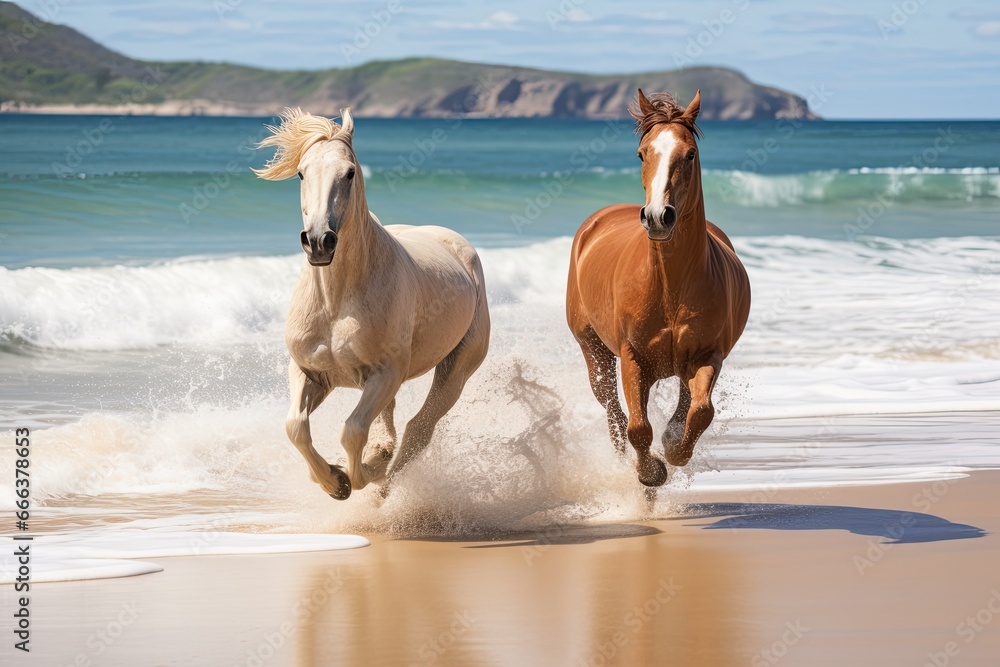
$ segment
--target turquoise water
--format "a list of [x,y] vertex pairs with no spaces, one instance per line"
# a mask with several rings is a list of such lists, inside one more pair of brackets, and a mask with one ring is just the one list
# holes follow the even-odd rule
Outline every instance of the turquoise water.
[[[256,179],[248,168],[262,165],[268,153],[253,150],[268,119],[20,116],[3,115],[0,122],[0,262],[7,268],[131,263],[193,255],[280,255],[298,252],[297,182],[271,183]],[[1000,122],[813,122],[780,121],[763,123],[705,123],[701,154],[709,218],[735,236],[795,235],[848,240],[860,235],[897,238],[995,235],[1000,215]],[[571,234],[589,213],[610,202],[643,200],[631,123],[552,120],[358,120],[354,145],[365,168],[370,207],[386,223],[443,224],[457,229],[483,246],[508,246]]]
[[[264,136],[263,119],[0,116],[0,429],[33,426],[33,494],[48,511],[104,516],[107,508],[156,507],[156,515],[218,512],[217,497],[254,511],[235,510],[223,519],[237,525],[294,526],[296,531],[380,531],[418,524],[430,517],[457,532],[510,526],[525,516],[556,523],[587,517],[619,522],[644,516],[646,504],[630,466],[617,460],[563,312],[570,238],[585,216],[611,202],[643,200],[630,124],[547,120],[358,120],[355,137],[372,210],[386,223],[444,224],[465,233],[481,250],[493,323],[490,353],[429,447],[385,506],[362,493],[336,505],[314,484],[283,430],[288,398],[283,328],[290,297],[302,265],[297,179],[272,184],[249,173],[269,156],[251,148]],[[748,327],[724,367],[715,393],[716,419],[677,484],[762,486],[937,478],[971,467],[1000,466],[1000,443],[987,413],[1000,408],[1000,122],[817,122],[797,126],[786,123],[705,123],[702,153],[707,212],[732,238],[750,276],[754,299]],[[339,389],[313,416],[318,449],[333,462],[344,462],[338,436],[358,392]],[[404,385],[398,397],[397,425],[419,409],[430,381],[426,376]],[[676,403],[676,384],[663,381],[653,390],[653,420],[659,430]],[[963,412],[967,428],[925,430],[927,414]],[[873,415],[891,415],[920,426],[857,431]],[[12,449],[0,450],[0,476],[11,479]]]

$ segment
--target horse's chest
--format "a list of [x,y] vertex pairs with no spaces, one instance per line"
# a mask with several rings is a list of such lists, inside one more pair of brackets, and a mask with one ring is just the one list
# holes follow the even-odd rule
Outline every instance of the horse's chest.
[[633,344],[639,349],[647,364],[655,366],[654,373],[661,377],[667,377],[678,373],[692,356],[697,356],[699,352],[712,337],[700,329],[698,321],[685,318],[669,320],[654,317],[643,327],[637,327],[633,334],[635,338]]
[[313,318],[305,318],[300,322],[290,321],[286,333],[286,341],[291,358],[302,368],[325,372],[342,371],[352,375],[351,370],[360,365],[361,361],[355,351],[354,344],[359,336],[361,325],[353,318],[343,318],[330,322]]

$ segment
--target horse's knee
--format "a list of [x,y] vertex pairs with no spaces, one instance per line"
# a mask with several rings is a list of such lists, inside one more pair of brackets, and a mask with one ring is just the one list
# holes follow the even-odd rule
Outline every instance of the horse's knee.
[[638,450],[648,450],[652,443],[653,436],[651,424],[646,419],[631,419],[627,426],[627,435],[630,443]]
[[296,447],[301,449],[309,444],[311,439],[310,434],[309,421],[307,417],[295,415],[287,418],[285,424],[287,437]]
[[342,444],[345,450],[350,454],[359,454],[367,442],[370,425],[366,423],[358,417],[352,415],[345,422],[342,433]]
[[357,446],[359,443],[363,446],[368,437],[368,430],[369,424],[364,423],[364,419],[351,415],[344,424],[343,440],[345,445]]

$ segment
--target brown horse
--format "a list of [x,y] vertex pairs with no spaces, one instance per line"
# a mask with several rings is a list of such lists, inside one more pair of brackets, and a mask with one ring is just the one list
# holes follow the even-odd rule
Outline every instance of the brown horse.
[[[665,464],[649,451],[654,437],[647,411],[650,390],[657,381],[677,375],[680,379],[680,399],[663,437],[664,455],[672,466],[683,466],[690,460],[696,442],[715,416],[711,395],[724,361],[745,328],[750,306],[749,278],[728,237],[705,217],[698,149],[695,138],[701,134],[695,123],[700,109],[700,90],[685,110],[666,93],[647,98],[639,89],[637,101],[628,109],[636,121],[646,205],[614,204],[593,214],[580,226],[573,243],[567,291],[567,321],[584,354],[594,395],[605,409],[615,448],[624,455],[626,435],[638,455],[636,466],[640,483],[654,488],[668,480]],[[629,415],[627,421],[619,402],[615,364],[616,355],[621,359],[621,374]]]

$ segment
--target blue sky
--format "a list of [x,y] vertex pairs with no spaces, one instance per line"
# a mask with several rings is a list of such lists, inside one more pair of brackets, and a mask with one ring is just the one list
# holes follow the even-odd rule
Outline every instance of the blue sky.
[[373,60],[423,55],[547,68],[606,73],[668,69],[680,65],[721,65],[740,69],[753,80],[807,95],[812,86],[823,86],[831,96],[817,112],[829,118],[1000,118],[1000,1],[846,0],[830,3],[781,0],[678,0],[654,2],[600,2],[596,0],[512,0],[502,3],[445,2],[438,0],[176,0],[171,3],[137,0],[22,0],[19,5],[54,22],[70,25],[111,48],[134,57],[161,60],[193,59],[230,62],[283,69],[342,67]]

